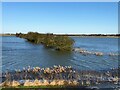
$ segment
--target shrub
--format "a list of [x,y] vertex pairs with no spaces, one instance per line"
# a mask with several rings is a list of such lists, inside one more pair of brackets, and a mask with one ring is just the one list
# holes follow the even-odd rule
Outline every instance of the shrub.
[[66,36],[62,36],[51,34],[40,34],[36,32],[29,32],[26,34],[18,33],[20,34],[16,33],[17,38],[18,37],[25,38],[26,39],[30,42],[38,44],[42,43],[40,44],[42,44],[46,47],[50,48],[54,48],[56,50],[64,51],[64,50],[68,51],[72,50],[72,47],[74,42],[70,37]]

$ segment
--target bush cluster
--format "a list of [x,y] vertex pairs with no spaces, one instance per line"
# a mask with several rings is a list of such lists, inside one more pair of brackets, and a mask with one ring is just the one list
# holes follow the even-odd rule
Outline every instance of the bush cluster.
[[73,47],[74,40],[73,40],[69,37],[68,36],[56,35],[49,33],[45,34],[41,34],[36,32],[28,32],[27,34],[17,33],[16,34],[17,37],[24,38],[28,40],[30,42],[37,44],[42,44],[46,47],[55,49],[56,50],[65,51],[63,50],[70,51],[72,50],[72,45]]

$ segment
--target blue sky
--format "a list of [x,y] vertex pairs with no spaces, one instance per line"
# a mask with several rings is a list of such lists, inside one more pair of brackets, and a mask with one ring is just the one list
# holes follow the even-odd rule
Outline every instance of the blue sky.
[[72,33],[91,34],[91,33],[104,34],[102,33],[107,34],[118,33],[118,3],[116,2],[75,2],[77,3],[69,2],[46,2],[48,3],[40,2],[6,2],[2,3],[2,11],[3,33],[12,33],[21,32],[26,33],[30,31],[44,33],[63,33],[67,34]]

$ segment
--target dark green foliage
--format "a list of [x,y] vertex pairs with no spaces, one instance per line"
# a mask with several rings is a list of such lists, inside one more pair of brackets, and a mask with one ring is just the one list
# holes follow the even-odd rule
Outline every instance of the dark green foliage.
[[72,46],[74,42],[72,39],[67,36],[56,36],[55,39],[55,47],[56,45],[55,49],[58,50],[71,50],[72,48]]
[[53,48],[55,47],[55,42],[54,38],[56,38],[52,35],[46,35],[44,40],[44,44],[46,47]]
[[16,33],[16,37],[25,38],[26,38],[26,34],[18,33]]
[[18,33],[20,34],[16,33],[17,38],[18,37],[25,38],[26,39],[30,42],[37,44],[42,44],[46,47],[50,48],[54,48],[56,50],[65,51],[63,50],[70,51],[72,50],[72,46],[74,42],[70,37],[66,36],[62,36],[51,34],[47,33],[49,34],[40,34],[36,32],[28,32],[28,34],[26,34]]
[[31,42],[36,43],[38,43],[38,39],[37,41],[38,37],[39,34],[37,33],[28,32],[27,36],[26,34],[26,39]]

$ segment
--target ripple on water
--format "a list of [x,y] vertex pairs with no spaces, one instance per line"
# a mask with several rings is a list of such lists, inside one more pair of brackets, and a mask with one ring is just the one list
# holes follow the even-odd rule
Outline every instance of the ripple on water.
[[98,56],[90,55],[84,56],[79,53],[79,54],[74,55],[73,59],[71,60],[73,63],[81,68],[81,66],[86,66],[87,68],[89,64],[89,69],[102,70],[110,68],[114,68],[115,67],[117,62],[114,62],[114,65],[113,63],[110,59],[110,57],[108,56]]
[[[42,45],[38,45],[32,44],[28,42],[27,43],[24,39],[13,37],[3,37],[3,42],[8,42],[3,44],[2,50],[3,48],[2,55],[3,53],[2,61],[4,71],[7,68],[13,69],[18,68],[22,68],[30,65],[31,66],[37,66],[44,67],[53,66],[54,64],[59,65],[59,64],[64,66],[66,65],[70,65],[75,67],[78,69],[90,69],[95,70],[111,68],[117,66],[118,66],[118,58],[114,56],[114,57],[106,55],[100,56],[91,55],[87,55],[85,56],[79,53],[73,53],[75,52],[69,53],[60,53],[56,51],[49,49],[44,48]],[[76,47],[77,46],[83,48],[86,50],[91,51],[89,50],[93,49],[93,51],[97,50],[99,51],[103,50],[104,53],[115,52],[118,50],[118,49],[115,43],[116,43],[116,39],[97,38],[79,38],[74,37]],[[105,48],[106,46],[109,48]],[[107,41],[110,40],[110,42]],[[104,45],[105,47],[103,47]]]

